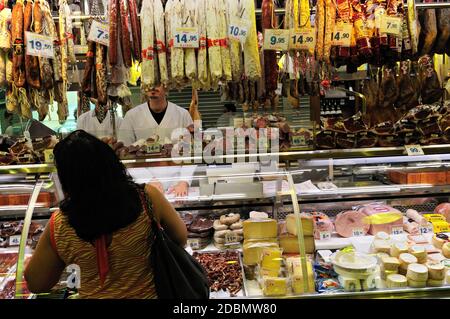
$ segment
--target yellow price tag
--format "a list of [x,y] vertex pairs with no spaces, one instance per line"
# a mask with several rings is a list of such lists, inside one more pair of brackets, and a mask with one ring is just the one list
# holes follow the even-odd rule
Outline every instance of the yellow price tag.
[[266,50],[287,51],[289,47],[289,30],[279,29],[266,29],[264,33],[264,50]]
[[315,48],[316,40],[316,30],[311,28],[306,28],[302,29],[291,29],[290,32],[289,45],[289,49],[294,50],[308,50],[313,49]]
[[401,36],[402,34],[402,28],[403,22],[401,17],[395,17],[383,16],[382,20],[381,21],[380,32],[383,33],[394,34],[392,35]]
[[52,163],[54,162],[54,158],[53,149],[48,149],[44,150],[44,161],[47,163]]
[[353,31],[353,27],[351,24],[347,23],[337,23],[332,33],[332,45],[337,46],[350,47],[351,45],[351,36]]

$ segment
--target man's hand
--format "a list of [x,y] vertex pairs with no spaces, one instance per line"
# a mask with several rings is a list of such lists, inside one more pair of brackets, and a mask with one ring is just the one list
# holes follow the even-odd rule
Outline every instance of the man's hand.
[[152,180],[149,184],[154,187],[157,188],[160,192],[164,194],[164,189],[162,183],[155,179],[156,180]]
[[188,195],[188,192],[189,184],[183,180],[175,185],[170,187],[168,191],[168,194],[175,194],[176,197],[184,197]]

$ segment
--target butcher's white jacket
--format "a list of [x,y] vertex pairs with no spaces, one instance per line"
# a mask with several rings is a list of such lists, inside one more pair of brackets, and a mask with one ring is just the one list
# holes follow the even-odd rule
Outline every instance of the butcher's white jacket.
[[[123,142],[127,146],[141,139],[146,139],[155,135],[159,135],[159,141],[163,144],[166,139],[171,140],[171,136],[174,129],[185,128],[194,123],[188,111],[177,105],[169,101],[164,118],[158,126],[150,111],[147,103],[137,106],[127,112],[121,125],[118,136],[118,140]],[[162,183],[163,187],[167,191],[169,187],[175,185],[180,181],[186,181],[191,185],[193,176],[197,165],[190,165],[188,166],[175,166],[135,169],[130,173],[137,182],[150,182],[153,180],[157,180]]]
[[127,146],[141,139],[146,139],[155,135],[159,136],[159,141],[163,144],[166,139],[171,140],[172,132],[176,129],[185,128],[194,123],[188,111],[173,103],[169,102],[164,117],[159,126],[150,111],[148,104],[146,103],[139,105],[127,112],[121,125],[118,136],[118,140],[123,142]]
[[[95,115],[95,110],[91,110],[87,112],[80,115],[77,121],[77,129],[81,129],[99,138],[105,137],[109,137],[113,136],[113,127],[110,112],[108,111],[105,118],[101,124]],[[123,119],[116,116],[115,119],[116,130],[118,133]]]

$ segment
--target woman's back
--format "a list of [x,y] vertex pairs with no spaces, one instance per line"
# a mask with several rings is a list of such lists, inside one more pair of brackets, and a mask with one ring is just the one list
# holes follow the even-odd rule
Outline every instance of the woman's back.
[[73,264],[80,266],[80,283],[79,294],[81,298],[156,298],[152,269],[150,265],[149,258],[151,251],[151,222],[145,211],[141,213],[133,223],[113,233],[107,251],[107,264],[109,268],[103,286],[101,283],[97,258],[97,252],[94,245],[81,239],[76,235],[75,231],[69,224],[67,216],[60,212],[55,212],[52,217],[51,225],[52,243],[56,247],[57,253],[67,266]]

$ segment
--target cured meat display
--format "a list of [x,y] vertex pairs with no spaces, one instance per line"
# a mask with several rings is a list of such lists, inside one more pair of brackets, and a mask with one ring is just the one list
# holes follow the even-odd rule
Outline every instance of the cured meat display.
[[345,237],[352,237],[355,230],[361,231],[364,235],[368,233],[370,228],[370,224],[369,224],[363,219],[367,216],[363,212],[355,211],[348,211],[337,214],[335,222],[336,231],[340,236]]

